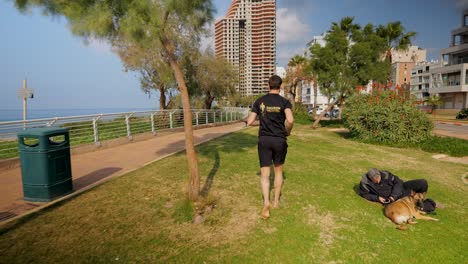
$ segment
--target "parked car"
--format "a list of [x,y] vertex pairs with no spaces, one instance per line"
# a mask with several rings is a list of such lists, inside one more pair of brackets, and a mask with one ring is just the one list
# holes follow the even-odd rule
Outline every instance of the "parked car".
[[[316,115],[320,115],[324,110],[324,108],[322,107],[318,107],[316,110]],[[313,109],[310,109],[312,110],[308,110],[310,111],[307,113],[312,114],[313,114]]]
[[329,116],[332,118],[338,118],[339,114],[339,109],[333,109],[329,112]]

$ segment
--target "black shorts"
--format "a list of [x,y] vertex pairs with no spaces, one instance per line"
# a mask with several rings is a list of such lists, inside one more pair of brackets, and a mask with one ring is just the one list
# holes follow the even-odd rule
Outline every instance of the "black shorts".
[[258,137],[258,152],[260,164],[260,167],[269,167],[272,163],[275,165],[280,165],[284,164],[287,152],[288,145],[285,138],[279,137],[263,136]]

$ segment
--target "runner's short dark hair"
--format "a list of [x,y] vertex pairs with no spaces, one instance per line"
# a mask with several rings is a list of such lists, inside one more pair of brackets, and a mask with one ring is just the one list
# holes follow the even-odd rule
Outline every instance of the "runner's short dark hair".
[[280,89],[282,83],[282,79],[278,75],[275,75],[271,76],[268,83],[269,83],[270,90],[271,89]]

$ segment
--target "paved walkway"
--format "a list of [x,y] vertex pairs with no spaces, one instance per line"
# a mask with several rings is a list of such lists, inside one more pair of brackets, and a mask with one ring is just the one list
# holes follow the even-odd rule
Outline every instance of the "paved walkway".
[[[131,171],[144,166],[149,163],[163,158],[185,149],[184,131],[180,132],[168,133],[143,141],[130,143],[114,147],[72,156],[71,161],[74,191],[81,190],[113,177],[125,174]],[[20,168],[15,168],[0,171],[0,222],[25,213],[47,203],[37,203],[27,202],[22,199],[23,195],[22,190],[21,172]],[[221,126],[199,129],[194,131],[194,136],[195,144],[199,144],[213,139],[239,130],[246,125],[242,122]]]

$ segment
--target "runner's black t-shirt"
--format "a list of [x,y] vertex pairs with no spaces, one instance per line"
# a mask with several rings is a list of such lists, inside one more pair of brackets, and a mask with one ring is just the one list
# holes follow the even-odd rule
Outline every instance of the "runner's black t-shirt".
[[278,94],[272,94],[270,93],[265,95],[260,98],[253,104],[252,111],[256,113],[259,117],[260,123],[259,136],[268,136],[281,137],[286,138],[287,134],[287,131],[284,123],[286,118],[284,110],[288,108],[292,109],[292,105],[289,101]]

